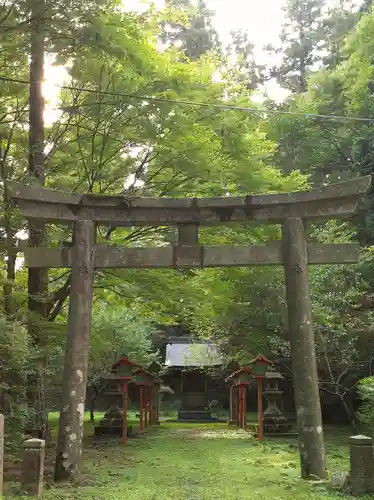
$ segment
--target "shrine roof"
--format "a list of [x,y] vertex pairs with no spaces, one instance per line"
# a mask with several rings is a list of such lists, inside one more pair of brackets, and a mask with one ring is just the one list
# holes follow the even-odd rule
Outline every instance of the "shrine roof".
[[199,367],[220,366],[224,364],[223,356],[218,346],[214,344],[202,341],[200,342],[183,342],[179,339],[175,342],[169,342],[166,346],[165,367]]

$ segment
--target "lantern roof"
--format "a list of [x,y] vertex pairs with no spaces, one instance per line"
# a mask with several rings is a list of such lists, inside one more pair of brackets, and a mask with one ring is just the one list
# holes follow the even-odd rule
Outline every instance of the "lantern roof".
[[225,366],[225,370],[229,371],[231,374],[234,371],[238,370],[240,368],[240,364],[235,360],[232,360]]
[[136,375],[138,374],[142,374],[145,375],[150,378],[154,379],[156,378],[155,374],[153,374],[149,372],[145,369],[142,367],[138,367],[140,368],[135,369],[133,373]]
[[243,374],[253,375],[252,371],[248,368],[247,367],[243,367],[238,370],[237,370],[228,376],[225,380],[227,382],[236,378],[240,375]]
[[262,355],[257,355],[256,357],[249,362],[249,364],[259,364],[259,363],[271,365],[273,364],[273,361],[271,361],[264,356]]
[[143,367],[140,365],[130,360],[126,357],[121,357],[117,362],[113,364],[112,368],[114,369],[118,367],[120,365],[127,365],[132,367],[133,368],[142,369],[143,371]]
[[267,378],[265,379],[279,380],[283,380],[284,378],[281,374],[280,372],[274,371],[267,371],[265,377]]
[[161,381],[161,379],[155,375],[149,372],[143,368],[139,368],[134,370],[133,375],[133,381],[136,385],[145,386],[152,386],[156,383],[158,385]]

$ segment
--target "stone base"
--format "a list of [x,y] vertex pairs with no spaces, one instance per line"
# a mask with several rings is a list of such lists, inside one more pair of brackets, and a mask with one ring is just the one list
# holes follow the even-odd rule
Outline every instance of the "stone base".
[[290,432],[292,428],[292,424],[282,415],[268,415],[267,416],[265,412],[263,423],[264,429],[264,434],[274,435],[279,434],[286,434]]
[[294,432],[280,432],[274,433],[264,432],[264,436],[267,437],[273,438],[280,437],[285,437],[296,438],[298,437],[298,433]]
[[190,410],[180,409],[178,412],[178,421],[204,422],[217,421],[218,419],[211,416],[211,414],[209,410]]
[[[96,437],[104,436],[105,435],[118,436],[122,436],[122,430],[123,432],[122,426],[114,425],[97,425],[99,426],[95,426],[94,433]],[[133,430],[131,425],[127,425],[127,437],[133,437]]]
[[264,433],[274,434],[281,433],[286,433],[291,432],[292,428],[292,426],[290,423],[289,425],[281,426],[268,426],[264,425]]
[[265,424],[263,429],[264,433],[272,434],[285,433],[291,432],[292,428],[292,425],[290,424],[288,425],[279,426],[273,425],[266,426]]
[[[291,427],[283,429],[279,429],[277,432],[273,432],[264,429],[264,434],[263,432],[264,437],[272,438],[281,437],[285,437],[296,438],[298,437],[298,433],[294,432],[291,431]],[[247,426],[247,430],[257,437],[258,435],[258,424],[256,423],[248,423]]]
[[49,429],[43,429],[36,427],[32,427],[28,426],[24,431],[25,436],[28,436],[28,438],[41,439],[46,440],[46,441],[51,437],[51,433]]
[[195,420],[171,419],[165,420],[165,422],[170,423],[184,423],[195,424],[193,423],[200,424],[213,424],[218,423],[227,424],[227,421],[218,419],[219,418],[216,419],[212,417],[214,419],[210,420]]

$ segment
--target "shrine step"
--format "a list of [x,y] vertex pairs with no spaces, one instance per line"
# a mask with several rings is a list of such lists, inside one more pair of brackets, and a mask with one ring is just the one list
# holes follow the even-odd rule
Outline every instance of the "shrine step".
[[216,421],[217,419],[212,417],[209,410],[190,410],[180,409],[178,412],[178,420],[181,421],[194,421],[203,422]]

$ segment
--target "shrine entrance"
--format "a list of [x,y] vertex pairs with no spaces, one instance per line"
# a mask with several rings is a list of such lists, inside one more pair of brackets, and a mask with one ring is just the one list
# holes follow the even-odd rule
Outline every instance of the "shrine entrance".
[[[71,268],[71,287],[67,337],[56,460],[55,479],[60,480],[74,476],[79,467],[82,450],[83,424],[90,339],[94,273],[94,268],[193,268],[265,265],[284,265],[289,329],[302,477],[326,477],[324,444],[311,307],[308,280],[308,265],[354,263],[358,260],[359,244],[339,244],[331,245],[308,242],[305,221],[348,217],[355,213],[358,204],[371,186],[371,175],[306,192],[196,199],[140,198],[126,199],[122,196],[86,195],[62,192],[31,185],[7,182],[8,195],[18,204],[21,214],[26,218],[73,225],[73,247],[49,248],[26,248],[25,253],[25,265],[32,268]],[[232,222],[239,223],[282,224],[282,240],[265,245],[231,246],[201,246],[198,240],[198,227],[205,225],[220,226]],[[160,226],[176,226],[178,230],[178,244],[166,247],[142,248],[125,248],[95,244],[96,229],[98,225],[107,227]],[[71,434],[73,427],[78,432]]]
[[199,341],[195,341],[188,337],[170,337],[166,346],[164,377],[172,372],[172,379],[177,383],[175,389],[180,399],[180,406],[178,410],[178,421],[210,422],[217,421],[217,418],[212,417],[209,405],[209,389],[213,382],[212,375],[217,368],[221,373],[223,366],[223,359],[219,350],[218,346],[209,342]]

